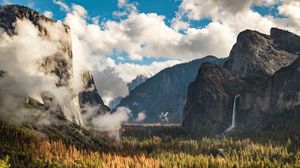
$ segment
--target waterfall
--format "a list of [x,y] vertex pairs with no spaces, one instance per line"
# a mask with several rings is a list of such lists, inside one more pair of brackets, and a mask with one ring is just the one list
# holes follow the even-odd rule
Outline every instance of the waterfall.
[[234,98],[233,108],[232,115],[232,122],[231,126],[226,129],[225,132],[225,133],[230,131],[236,127],[235,119],[236,115],[236,101],[239,96],[240,98],[240,95],[236,95]]

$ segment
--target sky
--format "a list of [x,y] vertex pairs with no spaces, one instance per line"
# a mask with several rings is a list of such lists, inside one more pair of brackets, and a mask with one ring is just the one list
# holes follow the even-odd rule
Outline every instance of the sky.
[[180,63],[203,57],[207,55],[214,55],[218,57],[227,57],[236,40],[237,34],[246,29],[256,30],[268,34],[272,26],[288,30],[297,34],[300,34],[300,1],[296,0],[177,0],[64,0],[0,0],[1,4],[18,4],[27,6],[45,15],[70,26],[71,30],[73,49],[73,54],[84,56],[84,60],[77,60],[78,66],[86,66],[93,73],[99,90],[106,103],[118,97],[124,97],[129,93],[126,84],[139,75],[144,75],[149,77],[167,67]]

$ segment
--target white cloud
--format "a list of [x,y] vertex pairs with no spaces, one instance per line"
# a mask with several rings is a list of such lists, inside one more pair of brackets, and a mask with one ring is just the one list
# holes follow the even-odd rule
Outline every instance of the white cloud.
[[54,3],[60,7],[60,10],[67,12],[71,11],[70,10],[69,6],[64,2],[61,0],[53,0],[53,4]]
[[[165,68],[173,65],[179,63],[179,61],[154,62],[149,65],[139,65],[131,63],[117,64],[110,57],[115,49],[116,49],[120,52],[124,50],[129,52],[131,48],[134,52],[136,44],[132,42],[129,36],[135,36],[135,32],[130,32],[125,30],[125,24],[131,24],[123,22],[124,26],[119,24],[116,22],[108,21],[103,28],[96,24],[87,24],[87,13],[81,6],[73,5],[72,12],[69,12],[64,22],[69,25],[71,29],[73,49],[73,57],[74,63],[73,65],[78,72],[74,72],[74,74],[78,74],[84,70],[88,70],[92,72],[95,79],[98,90],[106,103],[120,96],[126,96],[128,93],[127,84],[138,75],[150,76]],[[73,78],[79,82],[80,76]],[[137,40],[139,40],[143,37],[136,36]],[[78,83],[75,80],[74,83]]]
[[[299,13],[297,12],[300,8],[300,2],[294,0],[281,2],[274,0],[247,0],[243,1],[229,0],[225,1],[213,0],[209,1],[203,0],[183,0],[180,5],[180,8],[177,13],[175,18],[173,20],[172,25],[175,30],[185,30],[186,34],[182,38],[181,42],[173,50],[175,51],[180,48],[181,52],[176,53],[182,53],[190,58],[194,58],[198,55],[203,56],[207,54],[210,54],[218,56],[228,56],[231,49],[236,40],[237,35],[242,31],[246,29],[250,29],[259,31],[263,33],[269,34],[270,28],[273,27],[277,27],[287,29],[291,31],[296,31],[298,26],[298,21],[300,17]],[[288,17],[287,19],[281,18],[276,18],[272,16],[263,16],[251,9],[252,4],[259,5],[270,6],[275,4],[277,3],[280,14]],[[212,21],[211,23],[202,28],[197,28],[187,27],[190,21],[200,21],[209,17]],[[187,43],[189,47],[181,47],[183,46],[187,46]],[[185,48],[188,51],[183,52]]]
[[144,111],[143,111],[139,113],[138,112],[137,118],[134,120],[137,122],[141,122],[145,120],[146,119],[146,115]]
[[118,10],[113,12],[113,15],[116,17],[121,17],[126,16],[132,13],[136,13],[138,12],[137,9],[137,3],[133,4],[135,3],[129,3],[129,1],[127,0],[118,0],[118,4],[117,5],[119,9]]
[[288,23],[290,26],[294,26],[299,28],[300,30],[300,12],[299,14],[300,8],[300,2],[295,0],[290,0],[292,1],[283,1],[283,4],[278,7],[278,10],[280,14],[285,16],[288,17]]
[[96,118],[93,118],[92,122],[95,128],[97,128],[101,130],[110,130],[108,131],[118,130],[121,128],[121,124],[124,122],[128,121],[129,117],[129,115],[131,112],[128,108],[124,107],[119,107],[116,112],[112,113],[108,113],[100,116]]
[[163,69],[174,65],[180,63],[180,61],[173,60],[161,62],[154,62],[148,65],[141,65],[130,63],[119,64],[119,65],[115,64],[113,60],[108,57],[105,62],[102,62],[96,65],[95,66],[92,71],[98,90],[103,99],[106,104],[118,97],[123,97],[128,95],[128,90],[127,83],[131,82],[138,75],[142,75],[148,77],[150,77],[157,73]]
[[49,11],[46,11],[43,13],[46,17],[51,18],[53,17],[53,12]]
[[271,5],[275,3],[275,0],[238,0],[240,1],[234,0],[226,0],[222,1],[218,0],[183,0],[179,8],[180,8],[178,12],[179,12],[182,17],[185,13],[187,15],[189,19],[194,20],[199,20],[205,18],[211,18],[215,20],[220,19],[225,15],[235,15],[247,11],[251,10],[251,6],[254,4],[263,5]]
[[[125,9],[116,12],[125,12],[124,17],[119,21],[105,20],[99,26],[98,21],[88,22],[89,18],[87,11],[82,7],[78,5],[73,5],[64,22],[71,27],[73,43],[73,50],[76,70],[84,69],[92,71],[94,76],[100,75],[97,81],[98,87],[105,101],[107,102],[113,99],[127,94],[125,85],[138,75],[154,74],[164,68],[175,64],[181,62],[209,55],[215,55],[220,57],[224,57],[228,56],[231,49],[236,40],[238,33],[246,29],[252,29],[260,31],[264,33],[269,33],[270,28],[274,26],[291,30],[295,30],[298,17],[297,10],[298,1],[290,1],[279,4],[279,11],[282,15],[289,16],[289,19],[276,18],[269,16],[262,16],[258,13],[250,9],[253,4],[262,5],[272,5],[279,2],[272,0],[251,0],[241,1],[237,4],[235,0],[222,1],[216,0],[209,1],[201,0],[182,0],[180,8],[172,22],[171,28],[165,22],[165,17],[154,13],[139,13],[136,8],[136,5],[130,3],[126,0],[118,0],[118,8]],[[116,54],[119,60],[124,60],[121,55],[122,51],[128,53],[128,57],[133,60],[141,60],[145,57],[164,57],[180,61],[155,62],[149,65],[139,65],[132,63],[125,63],[117,64],[109,57]],[[189,21],[202,19],[205,18],[211,18],[212,22],[202,28],[193,28]],[[116,89],[112,90],[109,80],[105,81],[109,76],[112,81],[119,80]],[[295,25],[286,27],[287,23]],[[187,16],[188,20],[183,18]],[[129,8],[128,5],[134,7]]]
[[150,77],[154,75],[163,69],[178,64],[182,62],[175,60],[168,60],[170,61],[158,62],[154,62],[148,65],[140,65],[132,63],[127,63],[121,64],[114,66],[116,71],[121,78],[127,83],[132,81],[137,75],[142,75],[148,77]]
[[[9,121],[11,120],[17,122],[27,121],[34,117],[26,117],[28,116],[40,114],[31,109],[28,109],[24,107],[25,100],[28,96],[40,98],[46,93],[52,97],[53,101],[52,103],[55,108],[62,107],[62,112],[65,118],[80,125],[82,124],[78,103],[76,103],[76,99],[73,95],[78,93],[73,93],[67,85],[68,78],[59,78],[51,72],[51,71],[57,63],[53,59],[58,57],[66,62],[66,72],[62,73],[65,75],[71,71],[69,61],[71,61],[69,55],[68,50],[70,39],[66,35],[65,29],[60,23],[46,22],[40,21],[39,25],[47,32],[47,36],[41,37],[40,31],[29,21],[25,19],[23,20],[17,20],[15,29],[16,35],[9,36],[8,34],[1,29],[0,42],[0,52],[2,56],[0,59],[0,65],[1,69],[7,72],[7,76],[1,77],[0,87],[6,89],[1,89],[0,99],[1,109],[0,107],[1,118]],[[57,87],[57,82],[62,82],[63,86]],[[49,118],[44,119],[49,120]],[[9,118],[2,117],[4,116]]]

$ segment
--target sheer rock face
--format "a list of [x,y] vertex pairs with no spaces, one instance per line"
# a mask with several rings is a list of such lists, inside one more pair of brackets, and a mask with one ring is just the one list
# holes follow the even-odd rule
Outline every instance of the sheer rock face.
[[[300,49],[300,37],[289,32],[272,27],[270,36],[254,31],[247,30],[239,34],[238,39],[231,52],[228,60],[224,65],[224,69],[215,67],[214,69],[219,69],[219,74],[214,70],[210,70],[201,69],[196,80],[189,87],[187,102],[184,109],[185,116],[183,126],[190,132],[196,131],[195,135],[214,135],[220,133],[221,130],[227,127],[221,125],[223,124],[228,126],[232,113],[233,98],[231,94],[220,96],[222,92],[218,88],[229,80],[226,78],[220,78],[221,74],[226,74],[231,72],[240,81],[242,81],[243,85],[236,85],[237,81],[229,81],[230,88],[234,88],[240,96],[238,100],[238,107],[236,117],[237,129],[244,131],[249,130],[257,131],[264,126],[266,121],[277,113],[283,113],[286,111],[294,111],[299,108],[300,100],[300,86],[298,82],[300,79],[300,60],[298,57]],[[268,122],[276,125],[276,121],[268,121]],[[207,77],[212,76],[214,80]],[[203,96],[204,92],[208,95]]]
[[[59,44],[60,47],[56,54],[46,57],[40,64],[42,72],[43,71],[46,73],[53,73],[60,79],[56,82],[58,86],[67,86],[72,75],[72,50],[71,43],[70,28],[66,25],[55,21],[42,15],[37,12],[30,9],[26,7],[15,5],[7,5],[5,6],[0,6],[0,27],[6,31],[10,36],[15,35],[15,28],[17,20],[29,20],[34,26],[38,28],[41,37]],[[60,30],[65,32],[59,34],[62,36],[58,39],[50,35],[53,27]]]
[[207,62],[212,62],[218,64],[223,64],[225,60],[223,59],[219,59],[213,56],[208,56],[201,59],[198,59],[187,63],[176,65],[172,67],[164,69],[157,74],[150,78],[140,85],[133,89],[127,97],[123,98],[118,106],[125,106],[132,110],[133,118],[136,118],[138,113],[143,111],[146,115],[144,122],[157,123],[162,121],[159,117],[160,114],[168,112],[168,120],[173,123],[174,122],[182,122],[182,113],[184,105],[186,101],[187,90],[189,83],[195,80],[198,71],[202,63]]
[[[109,110],[104,104],[99,94],[98,93],[94,83],[93,77],[87,73],[83,74],[84,90],[77,95],[73,91],[69,84],[73,74],[72,42],[70,32],[70,28],[62,23],[48,18],[29,8],[17,5],[7,5],[5,6],[0,6],[0,28],[5,31],[8,35],[12,36],[17,35],[15,31],[17,21],[21,20],[31,22],[39,31],[39,36],[43,39],[50,41],[57,44],[58,48],[53,55],[50,55],[42,58],[38,63],[39,71],[56,76],[55,81],[57,87],[64,87],[69,91],[72,100],[67,100],[67,104],[58,103],[54,96],[50,93],[41,93],[41,97],[43,102],[37,103],[38,101],[34,100],[31,98],[27,98],[29,104],[34,107],[49,114],[49,115],[54,114],[58,117],[52,117],[50,118],[66,119],[83,127],[84,124],[82,120],[78,103],[82,108],[84,105],[99,106],[100,111],[96,112],[99,114]],[[5,75],[4,71],[1,70],[1,76]],[[84,108],[80,110],[84,113]]]
[[240,111],[237,117],[243,125],[254,128],[259,126],[263,121],[263,116],[268,115],[265,113],[270,113],[274,111],[274,107],[272,102],[273,92],[279,92],[279,90],[276,91],[273,89],[272,76],[282,68],[290,65],[298,58],[298,54],[300,47],[300,40],[299,36],[289,32],[275,28],[272,28],[270,32],[270,36],[259,33],[259,32],[247,30],[239,34],[237,42],[234,46],[230,53],[229,60],[225,63],[224,67],[233,72],[243,79],[246,83],[246,86],[242,92],[239,103]]
[[184,108],[184,114],[183,127],[190,131],[190,133],[197,134],[202,136],[207,135],[213,135],[222,133],[231,125],[231,121],[234,96],[238,95],[244,86],[244,82],[232,73],[229,71],[217,65],[206,63],[201,66],[198,75],[195,81],[190,84],[188,91],[188,95],[187,102]]
[[142,75],[138,75],[136,78],[129,83],[127,84],[129,92],[131,91],[146,81],[148,78]]
[[270,36],[254,31],[248,30],[241,32],[238,36],[236,44],[233,47],[230,53],[229,60],[225,63],[224,67],[233,72],[239,76],[245,78],[250,78],[257,75],[257,74],[262,75],[271,76],[281,68],[290,65],[297,57],[296,51],[294,48],[290,49],[282,43],[288,44],[289,39],[285,39],[282,37],[287,36],[287,37],[291,36],[295,38],[293,34],[282,30],[273,28]]
[[85,117],[85,121],[87,126],[91,126],[91,122],[92,118],[99,116],[97,115],[102,115],[110,111],[110,108],[104,104],[104,103],[97,89],[94,81],[93,76],[91,76],[89,72],[87,72],[82,75],[82,79],[84,83],[84,89],[83,91],[79,93],[79,104],[81,108],[83,116],[84,115],[88,117]]
[[298,58],[293,64],[288,67],[283,68],[275,74],[272,78],[272,87],[271,104],[273,112],[279,112],[288,111],[292,110],[297,107],[298,109],[300,106],[300,83],[299,85],[300,77],[300,58]]
[[[47,22],[55,22],[55,21],[51,19],[39,14],[38,12],[34,11],[29,8],[23,6],[15,5],[6,5],[0,7],[0,27],[4,29],[9,35],[11,35],[15,34],[15,22],[19,19],[27,19],[31,21],[34,25],[38,26],[38,27],[40,31],[45,30],[45,28],[44,27],[40,25],[40,21],[43,20]],[[70,29],[66,26],[65,25],[66,29]]]

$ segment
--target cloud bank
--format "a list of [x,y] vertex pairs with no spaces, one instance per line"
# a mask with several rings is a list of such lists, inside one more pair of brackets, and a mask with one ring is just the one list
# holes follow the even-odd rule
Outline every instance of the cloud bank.
[[[89,69],[97,79],[97,85],[106,103],[118,97],[127,95],[128,92],[125,85],[138,75],[150,76],[167,67],[186,61],[203,57],[207,55],[214,55],[220,57],[227,57],[232,47],[236,40],[238,33],[246,29],[253,29],[268,34],[271,27],[279,27],[299,34],[299,17],[300,2],[293,0],[287,1],[265,0],[251,0],[239,1],[238,3],[234,0],[221,1],[217,0],[185,0],[181,1],[179,8],[170,25],[167,24],[165,16],[154,13],[144,13],[138,11],[137,3],[133,3],[126,0],[119,0],[117,5],[119,9],[113,13],[119,20],[102,20],[98,25],[99,17],[91,18],[86,10],[81,6],[72,4],[72,7],[65,7],[66,4],[55,2],[68,14],[63,21],[71,27],[72,33],[75,57],[78,53],[83,59],[76,61],[80,66],[89,65]],[[118,63],[110,57],[117,56],[119,60],[124,60],[123,52],[127,53],[130,60],[141,60],[145,58],[157,58],[164,57],[170,59],[169,61],[159,62],[154,62],[149,65],[142,65],[131,63]],[[282,17],[276,17],[272,15],[262,15],[252,9],[255,5],[260,7],[275,8],[278,13]],[[200,22],[206,18],[212,21],[202,27],[193,27],[193,22]],[[111,77],[111,82],[119,80],[114,91],[112,88],[108,81],[104,80]]]
[[[15,35],[9,36],[4,30],[0,29],[0,51],[1,55],[0,60],[0,66],[4,73],[1,78],[0,83],[0,102],[1,106],[0,111],[1,115],[1,119],[9,122],[18,123],[28,121],[33,121],[40,113],[33,109],[25,107],[30,98],[34,98],[44,104],[47,109],[45,113],[56,113],[81,126],[83,123],[81,119],[79,106],[74,95],[78,95],[68,86],[68,80],[73,77],[68,75],[71,70],[69,63],[70,59],[67,48],[71,38],[66,37],[65,27],[59,23],[53,23],[40,21],[39,24],[47,32],[47,36],[42,36],[40,31],[29,20],[23,19],[25,20],[17,20],[15,24]],[[52,71],[57,65],[56,59],[66,61],[65,70],[62,74],[61,78],[52,72]],[[45,118],[46,120],[50,120],[50,118]],[[61,84],[61,88],[57,86]]]

